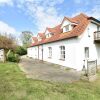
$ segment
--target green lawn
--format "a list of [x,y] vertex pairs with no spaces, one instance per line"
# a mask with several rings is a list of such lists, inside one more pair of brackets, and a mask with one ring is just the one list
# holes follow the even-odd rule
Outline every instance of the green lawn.
[[29,79],[26,78],[23,72],[21,72],[17,64],[11,63],[7,63],[5,64],[1,63],[0,66],[0,100],[100,100],[100,79],[99,79],[96,81],[91,83],[82,81],[70,84],[53,83],[41,81]]

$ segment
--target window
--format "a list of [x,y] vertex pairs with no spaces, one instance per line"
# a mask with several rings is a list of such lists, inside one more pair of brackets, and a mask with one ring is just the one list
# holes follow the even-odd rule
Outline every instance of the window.
[[49,34],[46,34],[46,38],[50,37],[49,36]]
[[43,39],[40,37],[39,36],[38,41],[41,41]]
[[66,32],[70,31],[69,30],[69,25],[68,25],[64,26],[65,33]]
[[46,34],[46,38],[49,38],[53,36],[55,34],[51,33],[47,33],[49,34]]
[[89,58],[89,47],[85,47],[85,58]]
[[50,33],[52,37],[54,34],[54,33]]
[[52,58],[52,47],[48,47],[49,51],[49,58]]
[[60,60],[65,60],[65,46],[60,46]]

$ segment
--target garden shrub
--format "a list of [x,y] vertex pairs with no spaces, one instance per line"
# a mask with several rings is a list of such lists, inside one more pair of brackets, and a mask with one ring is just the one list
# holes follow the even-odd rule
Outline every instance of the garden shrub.
[[19,46],[17,47],[15,52],[17,52],[15,53],[20,55],[20,56],[28,54],[27,53],[27,49],[25,47]]
[[14,62],[19,62],[20,58],[18,54],[16,54],[12,51],[10,51],[7,55],[7,61]]

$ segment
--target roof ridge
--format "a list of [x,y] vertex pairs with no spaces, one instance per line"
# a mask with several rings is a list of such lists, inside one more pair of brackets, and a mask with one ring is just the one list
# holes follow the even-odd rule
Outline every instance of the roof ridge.
[[73,19],[78,18],[76,17],[82,16],[86,18],[89,18],[89,16],[85,15],[87,14],[81,13],[77,15],[72,18]]
[[79,14],[87,18],[90,16],[85,15],[87,14],[81,13]]
[[59,24],[53,27],[45,27],[48,29],[53,29],[61,25],[62,24]]

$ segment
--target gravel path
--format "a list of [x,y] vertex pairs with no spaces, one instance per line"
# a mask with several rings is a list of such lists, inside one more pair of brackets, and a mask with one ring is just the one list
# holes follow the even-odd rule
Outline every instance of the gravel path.
[[53,64],[49,63],[36,60],[31,59],[26,57],[27,56],[23,56],[22,58],[21,56],[21,60],[19,64],[21,70],[25,72],[26,76],[29,78],[40,80],[48,81],[59,82],[65,82],[70,83],[76,81],[78,81],[80,78],[80,72],[78,72],[74,70],[70,69],[68,70],[62,69],[60,65]]

